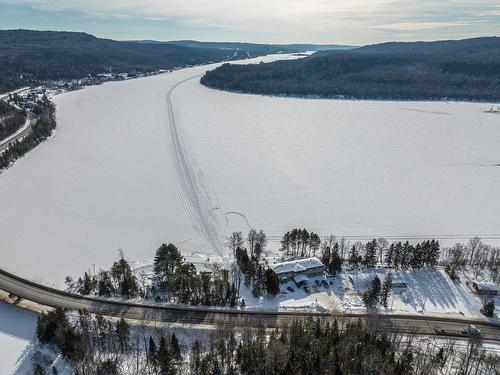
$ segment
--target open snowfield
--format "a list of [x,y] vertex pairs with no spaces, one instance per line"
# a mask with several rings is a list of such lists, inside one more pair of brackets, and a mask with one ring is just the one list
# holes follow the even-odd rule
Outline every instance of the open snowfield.
[[[482,113],[483,104],[461,103],[346,101],[262,97],[214,91],[199,85],[199,77],[206,69],[206,65],[142,79],[110,83],[56,96],[58,125],[57,134],[0,175],[1,267],[38,281],[61,286],[67,274],[76,275],[93,266],[109,267],[121,247],[129,260],[151,259],[156,248],[163,242],[175,242],[188,254],[214,251],[210,243],[220,241],[229,231],[249,229],[241,215],[223,213],[231,211],[244,214],[253,227],[263,228],[268,235],[278,236],[295,226],[305,227],[320,234],[379,236],[460,234],[467,238],[474,234],[497,234],[500,227],[498,189],[500,178],[500,116]],[[170,97],[175,116],[175,128],[169,115],[168,93],[177,84]]]

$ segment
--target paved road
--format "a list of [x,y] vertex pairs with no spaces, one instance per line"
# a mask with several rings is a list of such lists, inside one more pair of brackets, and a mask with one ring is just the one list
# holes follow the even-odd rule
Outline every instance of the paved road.
[[1,94],[0,95],[0,100],[8,99],[9,95],[20,94],[24,92],[29,90],[30,88],[31,87],[28,86],[9,92]]
[[77,295],[41,285],[0,270],[0,289],[22,298],[47,306],[60,307],[71,310],[86,309],[94,313],[99,313],[109,316],[148,321],[219,326],[224,325],[231,325],[242,327],[255,327],[262,323],[268,327],[274,327],[297,319],[309,317],[321,317],[325,319],[337,319],[341,325],[360,318],[373,320],[377,326],[385,328],[391,332],[423,334],[437,336],[463,337],[470,323],[480,328],[483,339],[500,342],[500,322],[490,322],[485,319],[473,319],[442,317],[431,317],[406,315],[388,315],[340,314],[297,312],[276,312],[278,311],[216,309],[155,304],[142,304],[118,301],[114,301]]
[[0,153],[10,146],[13,143],[23,138],[31,132],[31,128],[33,124],[36,120],[33,116],[29,115],[26,119],[25,124],[13,134],[6,138],[2,140],[0,140]]

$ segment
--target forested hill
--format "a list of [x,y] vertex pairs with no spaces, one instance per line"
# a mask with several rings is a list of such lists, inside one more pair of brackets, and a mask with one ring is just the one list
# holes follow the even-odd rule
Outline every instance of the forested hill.
[[[187,45],[164,43],[145,43],[118,41],[97,38],[87,33],[20,30],[0,30],[0,92],[4,92],[17,87],[43,80],[72,79],[84,77],[88,74],[94,74],[108,72],[141,72],[225,60],[233,57],[234,51],[221,48],[196,48]],[[255,46],[253,50],[238,58],[261,55],[269,53],[268,49]]]
[[452,56],[456,58],[471,59],[475,59],[500,60],[500,37],[483,37],[481,38],[476,38],[460,40],[452,40],[429,42],[391,42],[360,47],[355,51],[363,53],[405,54],[433,55],[436,56]]
[[304,51],[304,49],[300,49],[295,47],[291,47],[267,44],[242,43],[240,42],[203,42],[192,40],[188,40],[168,41],[164,42],[151,40],[142,40],[138,43],[147,44],[166,44],[187,47],[191,48],[223,50],[232,55],[243,57],[251,57],[269,54],[276,54],[285,52],[290,53]]
[[387,43],[363,47],[349,51],[323,51],[303,59],[254,65],[234,65],[226,64],[206,74],[201,81],[205,86],[232,91],[271,95],[356,98],[364,99],[427,100],[453,99],[457,100],[500,101],[500,38],[492,37],[453,41],[401,43]]

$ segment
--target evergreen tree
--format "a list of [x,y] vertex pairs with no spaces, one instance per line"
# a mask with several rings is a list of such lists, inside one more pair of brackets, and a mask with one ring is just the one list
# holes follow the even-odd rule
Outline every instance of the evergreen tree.
[[264,272],[263,274],[262,266],[258,265],[255,273],[252,279],[252,295],[257,298],[258,297],[262,296],[263,286],[263,278]]
[[394,268],[401,268],[403,261],[404,263],[403,247],[401,243],[402,242],[397,242],[394,247],[393,262]]
[[119,340],[120,346],[122,352],[127,350],[128,348],[128,342],[130,334],[130,329],[129,324],[124,320],[126,319],[122,318],[117,322],[115,332]]
[[481,313],[486,316],[488,317],[492,317],[494,313],[495,309],[495,304],[493,299],[489,300],[484,300],[483,302],[483,306],[481,309]]
[[38,363],[34,363],[33,366],[33,375],[47,375],[47,373],[44,368],[43,366]]
[[371,282],[370,285],[366,291],[364,292],[363,297],[362,296],[363,301],[367,307],[374,308],[379,300],[381,289],[381,282],[377,275]]
[[393,279],[392,274],[390,271],[386,276],[384,281],[382,287],[380,295],[380,302],[384,308],[388,308],[388,299],[390,295],[392,287],[392,283]]
[[361,256],[358,251],[357,247],[354,244],[351,248],[348,259],[349,265],[353,266],[358,267],[361,261]]
[[172,357],[166,340],[163,334],[160,338],[158,352],[158,360],[159,374],[164,375],[170,375],[172,372]]
[[150,336],[149,341],[147,353],[147,358],[149,362],[149,364],[154,368],[152,369],[156,369],[157,363],[157,354],[158,356],[157,350],[158,352],[157,347],[155,341],[152,336]]
[[410,265],[412,269],[417,269],[422,267],[423,265],[424,260],[423,256],[424,254],[423,252],[425,248],[425,242],[422,244],[418,243],[413,249],[412,247],[413,253],[411,254]]
[[281,250],[286,254],[284,255],[288,257],[290,255],[291,245],[290,232],[288,232],[284,234],[282,239],[281,242]]
[[232,283],[231,286],[231,291],[230,295],[229,302],[230,307],[234,307],[236,306],[237,292],[236,287],[234,283]]
[[329,246],[326,246],[323,251],[323,253],[321,259],[322,263],[327,267],[329,266],[330,262],[331,254],[331,250]]
[[365,249],[365,255],[363,261],[363,263],[364,267],[368,268],[375,267],[377,260],[377,244],[375,239],[373,239],[373,240],[367,243]]
[[36,334],[39,341],[43,344],[54,344],[58,346],[64,356],[71,360],[80,360],[83,353],[82,335],[71,325],[62,309],[57,308],[54,310],[50,311],[46,314],[42,313],[38,318],[37,323]]
[[113,279],[117,285],[117,289],[120,295],[126,298],[130,298],[134,297],[138,294],[139,290],[139,286],[136,278],[133,273],[129,264],[122,256],[119,260],[114,262],[110,272]]
[[176,360],[180,360],[182,359],[181,350],[178,340],[175,334],[176,333],[172,333],[170,346],[171,348],[172,355]]
[[439,241],[433,239],[430,243],[430,248],[429,257],[426,262],[428,266],[435,266],[438,264],[440,257],[440,248]]
[[257,259],[260,259],[262,252],[262,248],[260,243],[256,243],[254,247],[254,254]]
[[342,268],[342,260],[339,255],[337,251],[335,251],[332,253],[330,265],[329,263],[328,268],[329,273],[333,274],[334,275],[341,272]]
[[90,275],[86,272],[85,271],[83,281],[79,290],[79,294],[85,295],[89,295],[93,291],[94,287],[94,281]]
[[393,266],[394,258],[395,248],[394,244],[391,244],[388,249],[386,253],[385,262],[388,268]]
[[157,249],[154,260],[153,269],[154,273],[164,281],[168,281],[172,276],[174,272],[176,266],[182,263],[183,258],[179,250],[175,245],[171,244],[163,244]]
[[109,297],[113,295],[114,293],[114,289],[113,284],[108,272],[106,271],[102,271],[99,273],[99,277],[97,285],[97,294],[100,296]]
[[309,242],[309,251],[308,256],[316,256],[316,252],[317,252],[320,246],[321,242],[319,235],[313,232],[310,233],[308,244]]
[[264,275],[265,281],[265,285],[267,293],[274,296],[278,294],[280,290],[278,277],[272,269],[268,268],[265,271]]
[[404,244],[402,249],[401,266],[404,269],[408,269],[410,266],[410,262],[412,257],[413,251],[414,250],[412,244],[411,246],[407,240]]

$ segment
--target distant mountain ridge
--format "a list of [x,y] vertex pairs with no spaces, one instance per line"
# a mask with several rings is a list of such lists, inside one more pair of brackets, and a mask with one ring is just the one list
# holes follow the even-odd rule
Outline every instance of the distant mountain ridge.
[[390,42],[362,47],[347,51],[321,51],[303,59],[255,65],[234,65],[226,64],[202,76],[201,82],[209,87],[231,91],[270,95],[310,97],[373,99],[414,100],[440,100],[444,99],[486,101],[500,101],[500,37],[487,37],[461,40],[430,42]]
[[192,40],[164,41],[166,42],[150,40],[137,41],[142,44],[153,44],[172,45],[200,49],[209,49],[233,51],[239,51],[243,54],[247,53],[254,54],[272,54],[286,52],[288,53],[299,52],[299,50],[290,48],[285,48],[278,46],[267,44],[260,44],[237,42],[203,42]]
[[24,30],[0,30],[0,93],[17,87],[45,80],[70,79],[81,78],[89,74],[95,74],[107,72],[142,72],[226,60],[232,56],[228,51],[212,49],[197,49],[167,44],[156,45],[117,41],[99,38],[85,33],[73,32],[40,31]]
[[[281,52],[282,48],[274,46],[245,43],[212,43],[185,41],[174,42],[134,41],[118,41],[100,38],[81,32],[49,31],[19,30],[0,30],[0,92],[8,91],[18,87],[37,83],[46,80],[71,79],[83,78],[87,75],[108,72],[141,72],[215,62],[239,58],[245,58]],[[290,49],[285,52],[295,52],[299,50]]]
[[334,44],[325,45],[319,44],[263,44],[239,42],[203,42],[192,40],[187,40],[167,41],[163,42],[152,40],[141,40],[135,42],[150,44],[170,44],[196,48],[212,48],[223,49],[240,50],[259,51],[266,50],[270,53],[274,53],[287,52],[291,53],[296,52],[312,51],[327,50],[348,50],[357,48],[357,46],[342,45]]

